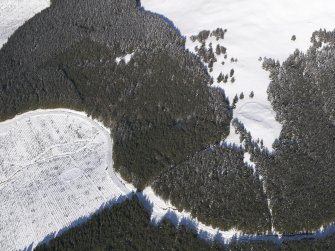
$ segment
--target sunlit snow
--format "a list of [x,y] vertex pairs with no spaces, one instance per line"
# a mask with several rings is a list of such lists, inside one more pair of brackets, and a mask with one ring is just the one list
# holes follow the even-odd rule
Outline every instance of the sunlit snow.
[[50,6],[50,0],[0,0],[0,49],[3,44],[7,42],[7,40],[15,31],[18,28],[26,21],[44,9]]
[[97,123],[81,114],[66,110],[44,110],[26,113],[5,122],[0,123],[0,171],[1,175],[0,182],[0,247],[5,250],[23,249],[32,243],[36,244],[50,234],[56,232],[73,224],[81,218],[89,216],[101,207],[129,194],[132,193],[116,176],[112,168],[113,164],[112,155],[112,144],[109,132]]
[[[242,121],[253,137],[263,139],[265,146],[272,150],[272,144],[281,131],[281,125],[275,121],[275,115],[268,100],[266,91],[269,83],[268,73],[262,69],[262,62],[258,59],[266,57],[277,59],[282,62],[297,48],[305,51],[310,44],[310,38],[313,32],[322,28],[333,30],[335,17],[334,2],[330,0],[319,1],[315,0],[282,0],[278,1],[268,0],[238,0],[141,0],[142,6],[147,10],[161,14],[169,18],[187,39],[186,47],[193,51],[195,44],[188,38],[205,29],[211,30],[221,27],[228,30],[222,43],[227,49],[228,59],[233,57],[239,60],[233,63],[227,60],[224,66],[217,63],[218,67],[214,67],[212,74],[215,80],[221,70],[228,72],[233,67],[235,71],[236,83],[218,84],[223,87],[230,100],[237,94],[244,92],[245,98],[237,103],[234,117]],[[255,96],[252,100],[248,96],[253,89]],[[236,143],[237,138],[232,135],[228,139]],[[292,35],[296,35],[296,41],[291,41]]]
[[124,60],[125,64],[128,64],[132,57],[134,53],[130,53],[123,56],[119,57],[118,56],[115,60],[118,65],[122,60]]

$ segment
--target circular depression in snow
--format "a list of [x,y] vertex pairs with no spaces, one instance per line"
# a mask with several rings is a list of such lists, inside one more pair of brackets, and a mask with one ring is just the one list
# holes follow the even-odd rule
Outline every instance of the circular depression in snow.
[[72,168],[74,169],[67,170],[62,173],[59,175],[59,179],[64,182],[70,182],[74,180],[79,178],[80,177],[84,176],[84,175],[83,171],[77,168]]
[[18,116],[13,119],[0,123],[0,202],[0,245],[3,250],[12,250],[23,249],[31,245],[35,246],[47,236],[78,222],[81,218],[89,216],[102,206],[114,199],[127,194],[131,191],[125,187],[116,176],[112,169],[112,144],[109,132],[99,124],[80,113],[62,109],[54,110],[39,110]]

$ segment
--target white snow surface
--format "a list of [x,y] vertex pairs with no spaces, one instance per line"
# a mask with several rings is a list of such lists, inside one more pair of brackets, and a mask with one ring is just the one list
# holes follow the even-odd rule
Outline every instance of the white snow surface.
[[15,32],[15,30],[25,23],[29,19],[44,9],[50,6],[50,0],[0,0],[0,48],[6,43],[8,38]]
[[55,110],[39,110],[17,116],[13,119],[0,123],[0,213],[0,247],[4,250],[19,250],[29,246],[33,243],[33,247],[48,235],[78,223],[84,217],[88,217],[100,208],[129,195],[132,191],[123,184],[113,171],[112,144],[109,130],[107,130],[84,114],[63,109]]
[[116,58],[115,60],[118,65],[121,61],[122,60],[124,60],[125,64],[128,64],[134,54],[135,53],[131,53],[124,55]]
[[[263,139],[265,146],[272,151],[272,144],[279,135],[282,127],[275,119],[275,114],[268,100],[266,91],[270,81],[268,73],[262,69],[262,63],[258,59],[266,57],[276,59],[282,62],[297,48],[304,51],[309,47],[311,34],[316,30],[323,29],[333,30],[335,16],[334,1],[328,0],[281,0],[277,1],[269,0],[182,0],[141,0],[142,6],[147,10],[161,14],[170,19],[187,39],[186,47],[193,52],[196,44],[188,38],[204,29],[213,30],[219,27],[226,29],[225,39],[218,42],[227,48],[228,59],[223,67],[220,60],[215,64],[212,74],[215,81],[220,72],[227,73],[233,68],[235,72],[236,83],[216,84],[224,89],[226,94],[231,100],[237,94],[244,92],[245,98],[237,103],[237,107],[234,113],[234,117],[240,120],[255,139]],[[232,129],[232,134],[228,138],[226,142],[240,144]],[[252,99],[249,98],[249,93],[253,90],[256,96]],[[237,62],[230,63],[230,57],[238,58]],[[296,41],[291,40],[292,35],[296,35]],[[215,50],[215,42],[213,47]]]

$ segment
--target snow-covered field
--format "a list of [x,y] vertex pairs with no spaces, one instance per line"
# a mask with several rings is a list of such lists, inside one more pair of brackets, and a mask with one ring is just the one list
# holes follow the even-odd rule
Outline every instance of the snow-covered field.
[[[268,57],[282,61],[297,48],[304,51],[308,48],[312,32],[321,28],[333,30],[335,26],[334,22],[335,16],[334,2],[330,0],[282,0],[278,1],[268,0],[182,0],[141,0],[142,6],[147,10],[161,14],[170,19],[187,39],[186,47],[193,52],[195,44],[188,38],[204,29],[211,30],[221,27],[228,30],[222,43],[227,49],[228,59],[232,57],[237,58],[237,62],[231,62],[227,60],[223,67],[219,62],[214,67],[212,74],[215,80],[221,71],[228,73],[232,67],[235,71],[235,83],[217,84],[225,90],[231,101],[235,94],[244,92],[245,98],[237,103],[237,107],[234,113],[234,117],[239,119],[251,133],[253,137],[263,139],[265,146],[272,150],[272,144],[281,131],[281,126],[275,119],[275,114],[267,98],[266,92],[269,82],[268,73],[262,69],[260,58]],[[232,132],[227,141],[231,143],[239,143],[238,137]],[[256,95],[251,100],[248,95],[253,90]],[[296,35],[296,41],[291,41],[292,35]]]
[[7,40],[15,31],[18,28],[26,21],[44,9],[50,6],[50,0],[0,0],[0,49],[3,44],[7,42]]
[[0,210],[1,214],[0,221],[0,247],[5,250],[23,249],[31,244],[35,245],[48,235],[68,227],[72,224],[79,223],[81,218],[89,216],[103,206],[121,197],[125,197],[132,192],[123,185],[112,170],[112,144],[109,131],[83,114],[77,113],[67,110],[39,110],[21,115],[0,124]]

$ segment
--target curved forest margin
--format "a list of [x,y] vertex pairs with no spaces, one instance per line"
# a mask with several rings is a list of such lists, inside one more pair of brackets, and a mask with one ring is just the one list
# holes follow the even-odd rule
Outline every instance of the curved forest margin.
[[105,0],[94,2],[88,0],[54,1],[50,7],[34,17],[17,30],[0,51],[0,119],[5,120],[23,112],[39,108],[55,108],[64,107],[83,111],[96,118],[112,129],[112,136],[115,143],[113,150],[114,166],[127,181],[142,189],[164,170],[172,165],[176,165],[212,143],[220,142],[228,134],[231,117],[231,110],[223,92],[209,87],[210,78],[205,68],[198,58],[184,49],[185,40],[175,30],[158,17],[140,9],[136,1],[128,0]]

